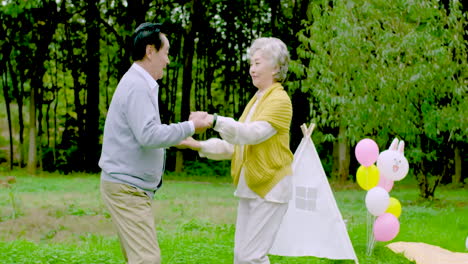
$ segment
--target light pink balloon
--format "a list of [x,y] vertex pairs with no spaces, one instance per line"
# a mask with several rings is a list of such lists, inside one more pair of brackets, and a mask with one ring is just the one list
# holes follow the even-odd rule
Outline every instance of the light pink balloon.
[[378,186],[383,188],[388,192],[390,192],[393,187],[394,183],[394,181],[389,179],[384,176],[386,175],[380,174],[379,181],[377,185]]
[[355,148],[355,155],[358,162],[362,165],[367,167],[375,163],[379,155],[379,149],[377,144],[372,139],[366,138],[361,140],[357,143],[357,144]]
[[399,232],[400,226],[398,219],[392,214],[390,213],[385,213],[379,216],[378,216],[374,223],[373,229],[373,233],[376,241],[386,242],[391,240],[394,239]]

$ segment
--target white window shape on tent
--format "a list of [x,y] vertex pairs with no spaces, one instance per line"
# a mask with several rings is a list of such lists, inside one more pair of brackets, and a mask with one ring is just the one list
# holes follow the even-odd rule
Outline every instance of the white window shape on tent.
[[295,204],[297,209],[299,209],[309,211],[315,211],[316,209],[317,197],[317,189],[315,188],[304,186],[296,186],[296,195],[295,200],[296,198]]

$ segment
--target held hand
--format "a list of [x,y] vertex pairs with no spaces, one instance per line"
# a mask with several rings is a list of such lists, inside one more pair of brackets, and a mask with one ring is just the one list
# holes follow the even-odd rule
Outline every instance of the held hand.
[[205,121],[209,123],[211,128],[212,127],[213,127],[214,116],[211,114],[207,114],[206,118],[205,116]]
[[191,137],[188,137],[175,146],[176,148],[183,149],[189,149],[193,150],[198,151],[201,149],[201,143]]
[[201,111],[197,111],[195,112],[191,112],[189,118],[190,121],[193,121],[195,119],[201,119],[205,118],[208,114],[207,112]]
[[213,120],[212,116],[205,112],[201,112],[200,111],[196,112],[192,112],[190,115],[189,120],[193,122],[195,127],[195,133],[202,133],[212,126],[212,122]]

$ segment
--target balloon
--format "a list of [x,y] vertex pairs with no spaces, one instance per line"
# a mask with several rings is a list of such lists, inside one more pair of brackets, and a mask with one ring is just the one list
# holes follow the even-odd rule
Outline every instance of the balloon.
[[389,201],[389,205],[386,211],[384,212],[389,213],[390,213],[394,215],[394,216],[398,218],[401,214],[401,204],[396,198],[392,197],[390,197]]
[[378,168],[374,165],[368,166],[370,167],[361,166],[358,168],[356,176],[357,182],[360,187],[365,190],[368,190],[378,185],[379,179],[379,172]]
[[376,241],[386,242],[391,240],[394,239],[399,232],[400,226],[400,224],[398,220],[394,215],[389,213],[386,213],[381,215],[375,220],[373,228],[373,233]]
[[377,159],[379,154],[379,150],[377,144],[371,139],[366,138],[361,140],[357,143],[357,144],[355,148],[355,155],[358,162],[362,165],[367,167],[368,166],[372,165]]
[[381,174],[382,174],[389,179],[394,181],[398,181],[404,178],[407,174],[409,169],[409,165],[407,160],[402,153],[394,150],[386,150],[381,152],[377,160],[377,166]]
[[365,199],[366,206],[368,210],[372,215],[379,216],[383,214],[384,214],[388,207],[389,203],[389,196],[388,192],[384,189],[380,187],[374,187],[367,192]]
[[394,181],[389,179],[384,175],[381,173],[379,173],[379,181],[377,185],[378,186],[383,188],[388,192],[390,192],[393,187],[394,183]]

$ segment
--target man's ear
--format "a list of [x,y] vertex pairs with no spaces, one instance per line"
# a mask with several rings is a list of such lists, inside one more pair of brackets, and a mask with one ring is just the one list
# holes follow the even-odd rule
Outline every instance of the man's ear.
[[149,57],[153,52],[155,52],[154,48],[150,45],[146,45],[146,51],[145,55]]

